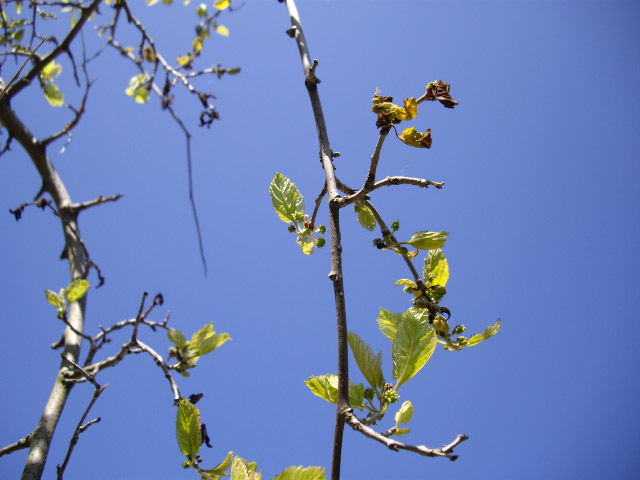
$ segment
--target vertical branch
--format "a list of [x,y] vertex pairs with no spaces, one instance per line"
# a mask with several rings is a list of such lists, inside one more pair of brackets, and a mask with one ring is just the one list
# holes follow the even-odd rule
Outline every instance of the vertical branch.
[[329,276],[333,283],[337,322],[338,346],[338,373],[339,379],[337,408],[333,450],[331,480],[339,480],[344,429],[345,415],[352,411],[349,401],[348,346],[346,302],[344,291],[344,279],[342,269],[342,251],[340,225],[340,209],[344,203],[338,191],[332,158],[333,152],[330,146],[325,120],[318,90],[318,86],[320,82],[315,73],[318,63],[317,59],[311,62],[307,44],[294,0],[286,0],[292,26],[287,33],[296,40],[301,57],[305,79],[305,83],[311,103],[317,130],[320,152],[320,158],[325,172],[327,193],[329,199],[330,223],[332,246],[332,267]]

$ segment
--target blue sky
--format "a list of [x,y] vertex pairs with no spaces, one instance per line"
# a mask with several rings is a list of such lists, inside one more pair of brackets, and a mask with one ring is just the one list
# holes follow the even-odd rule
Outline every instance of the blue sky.
[[[484,344],[456,353],[438,350],[422,372],[399,393],[417,409],[406,442],[439,447],[464,432],[472,438],[457,449],[457,463],[390,451],[350,430],[345,432],[343,478],[446,479],[630,479],[638,472],[636,429],[640,426],[637,291],[639,216],[637,132],[640,125],[639,5],[620,1],[428,1],[300,0],[298,5],[312,57],[319,60],[320,89],[340,179],[352,185],[362,184],[378,137],[370,102],[376,87],[397,100],[422,94],[428,81],[447,80],[460,105],[451,111],[436,104],[422,105],[415,126],[433,131],[433,149],[415,150],[390,137],[383,151],[379,176],[408,175],[447,183],[442,190],[399,187],[375,191],[372,200],[387,220],[401,220],[401,237],[423,229],[451,231],[446,250],[452,272],[446,302],[455,323],[464,323],[473,334],[502,317],[502,331]],[[260,466],[269,479],[290,465],[330,465],[335,407],[310,394],[303,380],[337,370],[329,249],[305,258],[272,207],[267,186],[278,170],[296,182],[311,207],[323,183],[312,116],[295,43],[283,33],[289,26],[286,8],[275,1],[249,0],[237,12],[220,18],[232,35],[214,38],[206,44],[204,63],[243,67],[240,76],[204,79],[198,85],[215,93],[222,120],[209,129],[197,128],[199,108],[187,95],[178,95],[176,105],[195,137],[193,149],[195,187],[210,275],[204,278],[188,198],[184,137],[155,99],[141,107],[123,93],[136,70],[111,50],[91,64],[92,89],[87,113],[63,156],[56,145],[50,153],[75,202],[123,192],[123,200],[82,213],[81,228],[87,247],[107,278],[105,286],[89,293],[87,333],[136,315],[142,292],[163,292],[173,327],[190,334],[210,321],[234,340],[202,360],[190,379],[179,379],[183,393],[205,393],[199,404],[215,448],[204,451],[205,467],[219,463],[230,450]],[[58,259],[63,244],[56,218],[30,209],[17,224],[7,210],[33,198],[40,185],[33,165],[17,145],[0,160],[0,215],[4,345],[1,351],[0,444],[7,445],[28,434],[36,425],[54,381],[60,355],[48,347],[60,337],[61,326],[42,291],[68,285],[68,266]],[[97,380],[110,384],[91,414],[103,419],[82,436],[65,478],[188,479],[198,475],[183,470],[173,428],[175,413],[168,384],[149,357],[133,356]],[[399,313],[409,307],[409,298],[393,283],[409,274],[397,255],[370,247],[375,235],[362,229],[351,211],[343,211],[344,261],[349,328],[385,355],[385,373],[391,378],[391,345],[376,326],[380,306]],[[135,9],[169,59],[182,53],[192,42],[196,6],[146,7],[140,2]],[[50,108],[35,87],[13,101],[13,107],[39,136],[58,130],[70,118],[67,111]],[[52,448],[45,476],[51,479],[93,389],[82,384],[74,390]],[[18,478],[27,456],[23,451],[0,459],[0,477]],[[163,333],[143,332],[142,339],[164,354],[170,345]],[[78,97],[65,62],[61,86],[70,100]],[[91,30],[84,35],[90,50],[100,44]],[[126,340],[115,335],[108,354]],[[123,43],[138,41],[123,29]],[[363,382],[353,361],[352,378]]]

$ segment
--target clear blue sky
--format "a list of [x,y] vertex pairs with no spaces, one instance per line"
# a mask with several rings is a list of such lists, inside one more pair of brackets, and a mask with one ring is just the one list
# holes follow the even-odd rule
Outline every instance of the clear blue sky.
[[[459,447],[457,463],[390,451],[350,430],[346,432],[343,479],[632,479],[638,475],[638,284],[640,95],[640,9],[635,1],[447,1],[300,0],[299,7],[312,56],[320,61],[321,92],[340,179],[353,185],[362,184],[377,137],[370,101],[376,87],[398,99],[421,95],[427,83],[440,78],[450,83],[460,106],[448,111],[436,104],[423,105],[415,125],[433,130],[433,149],[415,150],[390,137],[383,151],[379,177],[401,174],[446,182],[444,190],[398,187],[375,192],[372,199],[389,221],[400,219],[404,236],[423,229],[451,231],[446,251],[453,272],[446,301],[455,321],[475,332],[503,317],[503,331],[486,343],[455,354],[440,349],[418,377],[401,390],[401,401],[412,400],[416,410],[407,442],[439,447],[463,432],[472,438]],[[105,286],[89,293],[87,333],[135,315],[143,291],[163,293],[173,326],[189,334],[210,321],[234,339],[200,363],[191,378],[179,380],[183,393],[205,393],[200,405],[215,448],[203,452],[206,467],[219,463],[230,450],[259,465],[268,479],[291,465],[330,465],[335,407],[310,394],[303,382],[308,377],[337,371],[329,249],[305,258],[271,206],[267,186],[278,170],[296,182],[311,206],[323,183],[314,126],[295,42],[283,33],[290,25],[285,7],[274,0],[247,0],[242,9],[220,18],[232,35],[213,38],[205,48],[206,63],[243,67],[239,76],[205,79],[198,85],[215,93],[222,120],[209,130],[197,128],[197,104],[180,94],[176,105],[196,137],[193,147],[195,186],[210,274],[203,276],[188,198],[184,138],[156,99],[141,107],[123,93],[136,70],[111,50],[91,65],[93,86],[86,114],[65,154],[50,152],[75,202],[123,192],[123,200],[82,213],[81,228],[89,251],[107,278]],[[33,208],[17,223],[7,211],[32,198],[40,186],[34,167],[17,145],[0,160],[0,179],[3,346],[1,350],[0,445],[11,444],[34,429],[52,387],[60,355],[48,347],[59,338],[61,326],[42,292],[68,284],[68,265],[58,259],[63,243],[58,220]],[[168,384],[150,358],[135,355],[97,379],[110,384],[91,414],[103,419],[81,437],[65,479],[197,479],[194,471],[183,471],[173,429],[175,413]],[[344,251],[349,327],[378,350],[384,348],[386,375],[391,376],[391,346],[375,325],[380,306],[399,313],[409,307],[408,296],[392,283],[409,275],[397,256],[370,247],[375,235],[362,230],[352,212],[343,211]],[[192,42],[195,4],[146,7],[141,0],[134,8],[169,59],[181,54]],[[70,119],[68,112],[49,108],[35,87],[12,104],[39,136],[58,130]],[[82,384],[74,390],[52,448],[45,476],[52,479],[92,388]],[[0,478],[18,478],[27,455],[24,451],[0,459]],[[163,333],[144,332],[141,339],[165,354],[169,345]],[[64,62],[67,81],[60,83],[70,100],[80,95],[69,80],[70,66]],[[90,50],[100,44],[90,30],[84,35]],[[126,340],[115,336],[108,354]],[[353,379],[361,380],[352,361]]]

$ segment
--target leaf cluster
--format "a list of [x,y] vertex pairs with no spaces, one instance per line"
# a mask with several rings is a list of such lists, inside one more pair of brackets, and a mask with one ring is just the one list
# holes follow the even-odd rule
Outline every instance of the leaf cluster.
[[215,333],[213,322],[208,324],[193,334],[192,338],[188,341],[184,333],[176,329],[168,329],[167,333],[168,339],[176,346],[169,349],[169,358],[174,357],[179,361],[176,370],[182,375],[186,377],[191,376],[186,370],[194,368],[201,357],[215,350],[231,338],[228,333]]
[[76,279],[69,284],[67,288],[62,288],[58,294],[50,290],[46,290],[45,292],[47,300],[57,309],[57,315],[59,319],[66,320],[67,314],[68,304],[79,300],[84,297],[90,288],[90,285],[88,281],[84,279]]
[[[231,480],[262,480],[262,472],[258,470],[258,464],[254,462],[249,462],[233,452],[229,452],[223,461],[211,469],[205,469],[200,466],[202,459],[199,454],[203,441],[203,430],[205,426],[201,422],[200,411],[196,405],[186,399],[182,399],[179,405],[176,421],[176,438],[182,454],[187,458],[183,464],[184,469],[193,468],[199,473],[201,480],[218,480],[231,473]],[[326,480],[325,468],[320,467],[307,467],[291,466],[276,476],[273,480]]]
[[316,228],[314,223],[306,213],[305,208],[304,199],[296,184],[280,172],[277,172],[270,185],[270,194],[274,208],[282,221],[289,224],[288,231],[297,234],[297,242],[305,255],[309,255],[313,254],[315,247],[321,248],[326,244],[326,240],[322,237],[316,238],[316,234],[323,235],[326,231],[326,227],[321,225]]

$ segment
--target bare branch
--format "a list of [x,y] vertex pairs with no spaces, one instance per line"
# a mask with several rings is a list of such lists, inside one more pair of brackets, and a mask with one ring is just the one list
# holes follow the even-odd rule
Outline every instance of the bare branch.
[[30,434],[16,442],[1,449],[0,450],[0,457],[10,454],[16,451],[22,450],[30,447],[31,443],[31,439],[33,434]]
[[69,363],[89,381],[94,385],[95,389],[92,399],[81,418],[72,437],[68,450],[62,465],[57,465],[57,476],[58,480],[62,480],[64,472],[69,462],[71,456],[81,434],[89,428],[89,426],[100,421],[99,417],[85,424],[85,421],[89,413],[101,394],[108,386],[108,384],[101,386],[96,382],[95,377],[87,372],[74,362],[63,357]]
[[359,431],[366,436],[383,444],[393,451],[405,450],[429,457],[448,457],[451,461],[455,461],[459,457],[453,454],[454,448],[469,438],[467,435],[458,435],[454,441],[442,448],[434,449],[421,445],[416,446],[407,444],[390,438],[377,432],[368,426],[363,424],[354,414],[352,409],[344,413],[345,420],[354,430]]

